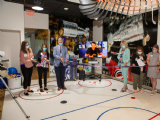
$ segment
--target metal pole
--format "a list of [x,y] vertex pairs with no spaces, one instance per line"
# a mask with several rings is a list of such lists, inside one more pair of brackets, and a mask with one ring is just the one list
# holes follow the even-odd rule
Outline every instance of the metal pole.
[[15,101],[21,110],[24,114],[27,119],[30,120],[29,118],[31,117],[27,115],[19,103],[16,98],[11,91],[1,76],[0,78],[1,80],[6,87],[9,92],[10,93],[12,97]]

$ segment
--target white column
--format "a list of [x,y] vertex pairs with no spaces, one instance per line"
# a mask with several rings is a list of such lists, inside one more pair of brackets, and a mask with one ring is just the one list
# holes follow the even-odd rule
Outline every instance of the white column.
[[[103,41],[103,21],[93,21],[93,41]],[[102,68],[98,67],[100,68],[97,68],[95,69],[96,73],[102,74]],[[100,63],[97,65],[102,66],[102,58],[97,58],[96,60]]]
[[[31,34],[31,48],[33,52],[34,56],[35,54],[35,34]],[[37,53],[36,52],[36,54],[37,54]]]

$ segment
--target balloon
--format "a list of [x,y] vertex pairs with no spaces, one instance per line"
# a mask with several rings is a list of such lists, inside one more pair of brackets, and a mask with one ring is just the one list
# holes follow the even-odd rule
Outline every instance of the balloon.
[[65,43],[66,38],[63,36],[62,39],[63,39],[63,43]]
[[56,44],[57,46],[57,42],[59,37],[57,30],[54,35],[54,39],[56,40]]
[[62,27],[59,31],[59,35],[62,36],[63,36],[64,32],[64,31]]

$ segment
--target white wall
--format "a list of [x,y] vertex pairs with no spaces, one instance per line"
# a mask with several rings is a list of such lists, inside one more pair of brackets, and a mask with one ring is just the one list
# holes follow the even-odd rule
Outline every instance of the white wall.
[[[159,46],[160,49],[160,20],[158,24],[157,39],[157,43]],[[157,79],[157,89],[160,89],[160,79]],[[158,18],[158,20],[159,20],[159,19]]]
[[[103,41],[103,22],[101,21],[93,21],[93,41]],[[102,68],[100,67],[98,68],[96,68],[95,72],[96,70],[96,73],[102,74]],[[97,58],[96,60],[100,63],[97,65],[102,66],[102,59],[101,58]]]
[[34,13],[33,16],[26,15],[28,14],[26,13],[28,12],[24,11],[24,27],[26,28],[41,29],[49,29],[49,15],[48,14]]
[[5,62],[3,63],[5,67],[9,68],[10,67],[15,67],[18,71],[20,74],[20,64],[19,59],[20,43],[21,45],[20,40],[20,32],[9,31],[5,31],[1,30],[0,35],[0,50],[5,51],[6,54],[5,55],[2,59],[1,57],[2,61],[4,59],[9,59],[9,62]]
[[2,0],[0,0],[0,29],[11,30],[16,30],[21,32],[21,41],[25,40],[24,39],[24,11],[23,13],[24,9],[24,6],[21,4],[12,3],[10,2],[6,2]]

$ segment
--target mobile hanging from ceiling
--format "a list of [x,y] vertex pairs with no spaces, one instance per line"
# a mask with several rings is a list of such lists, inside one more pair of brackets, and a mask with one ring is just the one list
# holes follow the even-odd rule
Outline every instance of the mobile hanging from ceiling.
[[[116,14],[114,18],[114,20],[118,17],[118,19],[121,19],[122,18],[122,14],[125,15],[126,15],[125,21],[126,21],[128,16],[134,17],[134,15],[139,15],[139,16],[143,13],[145,13],[145,22],[147,26],[146,18],[146,14],[148,11],[152,11],[152,20],[153,24],[157,24],[156,23],[153,18],[153,11],[158,9],[158,15],[160,20],[160,9],[159,4],[160,6],[159,0],[124,0],[79,0],[80,2],[79,8],[83,15],[87,15],[87,17],[94,20],[99,20],[97,21],[103,20],[104,23],[110,20],[112,16],[112,13],[115,12]],[[120,18],[117,15],[117,13],[121,14]],[[109,10],[110,12],[109,17],[108,14]],[[119,22],[121,20],[117,21]]]

